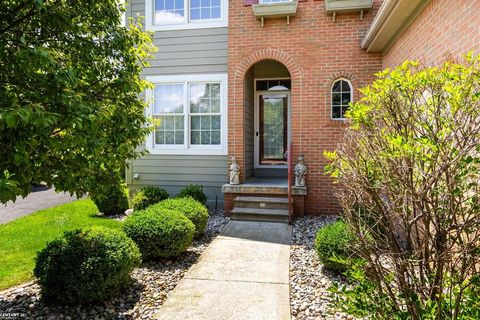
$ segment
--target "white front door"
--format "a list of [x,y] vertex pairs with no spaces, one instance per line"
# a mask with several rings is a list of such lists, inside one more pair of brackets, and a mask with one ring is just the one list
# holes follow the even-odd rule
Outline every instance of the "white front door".
[[287,164],[287,153],[289,137],[289,93],[257,92],[256,96],[255,111],[255,168],[284,168]]

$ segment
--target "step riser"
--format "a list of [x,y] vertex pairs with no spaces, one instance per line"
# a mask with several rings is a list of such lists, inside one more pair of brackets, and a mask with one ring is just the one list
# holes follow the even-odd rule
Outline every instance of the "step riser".
[[288,223],[288,199],[281,197],[282,198],[263,196],[239,196],[234,199],[234,206],[231,218],[234,220],[259,221]]
[[287,209],[288,211],[288,203],[280,203],[260,202],[253,202],[235,201],[234,203],[234,207],[240,208],[269,209]]
[[255,221],[266,222],[271,222],[288,223],[288,216],[265,215],[248,214],[244,213],[243,213],[232,213],[231,220]]

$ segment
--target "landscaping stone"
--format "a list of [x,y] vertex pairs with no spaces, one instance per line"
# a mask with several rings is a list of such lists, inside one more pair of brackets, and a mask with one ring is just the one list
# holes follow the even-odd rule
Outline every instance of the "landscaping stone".
[[168,294],[177,284],[187,271],[195,262],[201,254],[229,220],[220,212],[211,213],[205,233],[200,239],[195,240],[187,252],[174,259],[144,263],[141,267],[134,270],[132,274],[132,284],[121,293],[110,300],[100,304],[71,306],[47,305],[41,299],[39,292],[39,287],[34,281],[0,292],[0,313],[21,314],[20,318],[49,319],[89,319],[93,318],[104,319],[150,319],[159,306],[163,304]]
[[344,277],[331,272],[323,268],[322,264],[318,259],[314,246],[316,232],[319,228],[335,221],[339,217],[333,216],[310,216],[296,219],[295,223],[293,227],[292,242],[290,252],[290,294],[291,312],[292,320],[320,320],[347,319],[347,315],[342,313],[336,312],[331,305],[332,297],[327,289],[334,283],[345,283]]

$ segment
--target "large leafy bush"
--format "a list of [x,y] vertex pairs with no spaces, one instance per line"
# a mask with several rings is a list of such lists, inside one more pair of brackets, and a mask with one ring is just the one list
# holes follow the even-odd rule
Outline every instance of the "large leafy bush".
[[199,202],[204,205],[206,205],[207,201],[207,196],[203,190],[203,187],[199,185],[188,185],[181,190],[177,196],[178,198],[191,197]]
[[151,186],[147,186],[140,189],[135,195],[132,200],[132,206],[134,210],[142,210],[147,208],[147,207],[160,202],[163,200],[168,199],[169,195],[165,189]]
[[448,62],[438,67],[420,68],[416,62],[407,62],[397,68],[379,73],[378,78],[373,84],[362,90],[363,98],[352,106],[348,115],[352,124],[346,133],[344,144],[334,153],[325,153],[333,162],[327,170],[341,186],[338,190],[345,220],[354,231],[361,245],[359,252],[368,263],[364,272],[355,272],[359,285],[352,291],[345,292],[345,306],[352,307],[363,292],[362,304],[357,304],[353,311],[377,319],[478,319],[478,304],[473,303],[469,297],[479,292],[480,236],[480,58],[469,55],[463,64]]
[[182,214],[176,211],[159,208],[152,206],[142,211],[135,212],[125,220],[123,228],[125,232],[139,247],[144,259],[151,259],[166,258],[176,256],[185,251],[191,244],[194,236],[195,228],[192,222]]
[[127,237],[123,232],[101,227],[66,232],[63,237],[50,242],[37,256],[34,271],[40,285],[42,297],[48,301],[57,302],[68,304],[87,303],[104,300],[117,292],[128,284],[130,280],[129,273],[132,269],[140,264],[141,258],[139,250],[133,241]]
[[89,1],[1,0],[0,8],[0,204],[15,199],[17,195],[26,196],[31,190],[31,182],[45,181],[59,190],[71,192],[81,196],[100,184],[96,176],[100,170],[101,175],[122,172],[127,159],[135,158],[141,154],[136,148],[143,143],[151,128],[145,114],[146,103],[138,96],[149,84],[140,77],[153,49],[150,36],[142,30],[142,25],[133,22],[126,28],[121,22],[126,6],[117,0]]
[[207,208],[203,204],[190,197],[186,198],[182,198],[168,199],[161,202],[154,207],[160,209],[160,208],[172,210],[179,212],[186,216],[193,223],[195,227],[195,236],[197,237],[204,233],[209,217]]

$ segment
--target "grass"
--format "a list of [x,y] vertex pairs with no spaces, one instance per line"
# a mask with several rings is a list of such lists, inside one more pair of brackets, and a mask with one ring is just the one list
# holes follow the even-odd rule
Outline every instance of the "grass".
[[89,226],[102,226],[117,229],[121,228],[121,223],[115,220],[96,216],[98,211],[94,203],[88,199],[76,201],[51,208],[42,210],[0,226],[0,290],[16,285],[29,280],[33,277],[32,271],[34,266],[34,260],[37,252],[45,247],[46,243],[60,236],[67,230],[72,230]]

